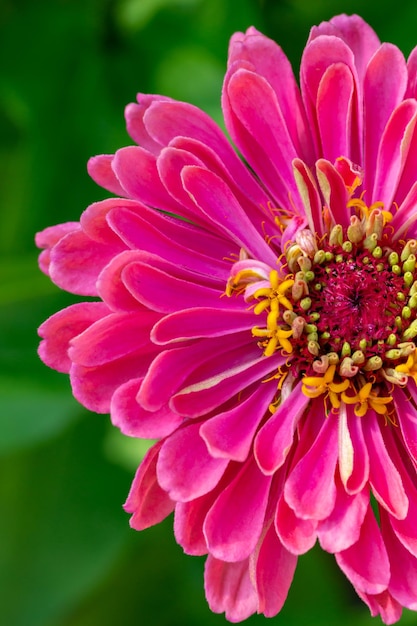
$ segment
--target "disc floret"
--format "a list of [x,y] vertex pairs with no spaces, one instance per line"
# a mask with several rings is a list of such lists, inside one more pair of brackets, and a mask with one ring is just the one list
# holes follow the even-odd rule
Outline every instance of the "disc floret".
[[405,241],[396,239],[390,223],[392,216],[378,204],[368,207],[358,198],[349,203],[356,210],[347,229],[336,223],[322,238],[306,229],[297,235],[297,241],[289,243],[277,271],[259,263],[250,267],[251,261],[245,259],[243,268],[235,264],[226,293],[243,293],[246,300],[260,318],[260,323],[252,328],[252,333],[267,357],[279,352],[287,356],[285,376],[290,371],[292,378],[301,380],[303,393],[310,398],[324,396],[334,412],[342,403],[354,405],[356,416],[364,416],[370,409],[381,415],[388,414],[393,385],[405,385],[410,377],[417,381],[417,360],[415,339],[417,335],[417,242],[412,239]]

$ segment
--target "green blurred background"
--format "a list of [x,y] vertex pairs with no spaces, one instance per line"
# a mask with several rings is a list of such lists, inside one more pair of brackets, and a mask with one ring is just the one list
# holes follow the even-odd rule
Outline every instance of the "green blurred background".
[[[47,316],[76,300],[54,287],[37,269],[34,233],[50,224],[77,219],[86,205],[107,195],[87,177],[85,163],[92,154],[108,153],[130,142],[124,127],[123,108],[139,91],[165,94],[197,104],[220,122],[219,100],[229,35],[252,24],[281,43],[296,68],[311,25],[340,12],[358,12],[374,26],[381,38],[398,44],[407,55],[417,41],[417,6],[413,0],[403,0],[393,12],[392,2],[308,0],[0,0],[0,559],[0,623],[9,626],[176,626],[225,624],[225,617],[209,613],[203,594],[203,560],[185,556],[173,539],[171,518],[160,526],[141,533],[130,530],[122,505],[146,444],[125,438],[110,426],[108,417],[89,414],[72,399],[67,378],[47,369],[38,361],[36,328]],[[331,556],[316,550],[301,558],[285,610],[270,623],[288,626],[375,624],[335,565]],[[416,623],[416,615],[406,611],[401,624]],[[266,623],[262,616],[249,619],[250,624]]]

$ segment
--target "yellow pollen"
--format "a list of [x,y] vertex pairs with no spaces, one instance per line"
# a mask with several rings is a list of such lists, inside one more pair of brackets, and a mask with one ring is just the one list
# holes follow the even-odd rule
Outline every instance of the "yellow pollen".
[[398,373],[403,373],[413,378],[417,385],[417,349],[413,349],[415,350],[409,354],[406,362],[398,365],[395,367],[395,371],[400,372]]
[[391,222],[393,218],[392,213],[383,209],[385,203],[381,202],[376,202],[372,204],[368,207],[364,201],[358,197],[347,202],[347,208],[356,208],[360,211],[361,215],[366,221],[370,219],[372,212],[379,209],[383,217],[384,225]]
[[342,392],[342,400],[347,404],[355,404],[354,412],[356,416],[361,417],[365,415],[370,407],[372,409],[377,413],[384,416],[388,410],[386,405],[392,401],[392,396],[382,397],[384,396],[378,396],[373,390],[372,382],[368,382],[361,387],[358,393],[353,396],[349,396]]
[[291,342],[287,340],[293,333],[292,329],[284,329],[278,326],[274,329],[254,327],[252,329],[252,335],[255,337],[265,338],[267,340],[264,352],[264,356],[272,356],[277,348],[280,347],[288,354],[292,353],[293,349]]
[[257,314],[265,310],[269,307],[276,307],[277,313],[279,309],[279,304],[282,304],[286,309],[293,310],[292,304],[285,294],[287,290],[291,288],[294,283],[294,279],[287,279],[281,282],[279,280],[279,276],[277,270],[272,270],[270,273],[270,287],[262,288],[258,289],[253,295],[254,299],[265,298],[267,299],[261,302],[255,307],[254,312]]
[[253,298],[261,300],[254,306],[254,313],[258,315],[265,311],[267,312],[266,327],[262,328],[256,326],[252,328],[252,334],[256,337],[263,338],[264,356],[272,356],[279,347],[288,354],[293,353],[293,347],[289,339],[293,333],[292,328],[286,328],[278,325],[280,313],[279,309],[281,304],[286,309],[292,311],[293,307],[286,295],[287,290],[291,289],[295,280],[288,279],[281,281],[277,270],[271,270],[269,278],[270,286],[261,288],[254,292]]
[[305,376],[302,380],[302,391],[307,397],[314,398],[326,393],[326,397],[328,397],[333,408],[338,409],[341,403],[341,394],[349,388],[350,384],[350,380],[346,379],[339,383],[334,382],[334,377],[336,370],[336,365],[334,364],[329,366],[324,375],[319,377],[311,376]]

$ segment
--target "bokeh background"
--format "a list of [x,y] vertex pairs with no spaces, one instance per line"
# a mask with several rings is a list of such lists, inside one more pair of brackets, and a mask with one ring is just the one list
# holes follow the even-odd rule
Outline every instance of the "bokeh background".
[[[85,165],[90,155],[111,152],[130,142],[124,127],[123,108],[139,91],[165,94],[197,104],[221,123],[219,99],[229,37],[233,31],[245,29],[252,24],[281,43],[296,68],[311,25],[340,12],[358,12],[373,25],[382,39],[396,42],[407,55],[417,42],[417,5],[414,0],[403,0],[394,7],[392,1],[281,0],[0,0],[0,565],[0,623],[9,626],[214,626],[226,623],[224,617],[209,613],[203,594],[203,560],[185,556],[172,538],[172,519],[141,534],[131,530],[122,507],[135,470],[146,449],[146,444],[122,437],[105,416],[90,415],[72,399],[67,378],[47,369],[37,360],[37,326],[49,315],[76,300],[56,288],[37,269],[34,232],[54,223],[77,219],[89,202],[107,197],[87,176]],[[376,625],[334,564],[333,557],[315,550],[301,558],[287,604],[280,615],[268,623],[285,626]],[[417,615],[405,611],[401,624],[416,624]],[[254,616],[248,624],[266,624],[264,617]]]

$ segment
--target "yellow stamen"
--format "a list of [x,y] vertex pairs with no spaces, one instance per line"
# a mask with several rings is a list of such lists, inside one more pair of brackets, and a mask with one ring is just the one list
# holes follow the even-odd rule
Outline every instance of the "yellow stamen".
[[412,377],[417,385],[417,349],[413,349],[415,350],[409,354],[406,362],[398,365],[394,368],[396,372],[403,373],[410,377]]
[[336,409],[340,408],[341,400],[340,394],[347,390],[350,385],[350,381],[346,379],[339,383],[335,383],[333,379],[336,371],[336,364],[332,364],[328,368],[324,375],[319,377],[313,376],[305,376],[302,381],[302,391],[307,397],[314,398],[326,393],[326,397],[328,397],[333,408]]
[[353,396],[349,396],[343,392],[341,395],[341,400],[347,404],[354,404],[356,405],[354,409],[355,415],[362,418],[367,412],[369,408],[373,409],[377,414],[385,415],[388,410],[386,405],[392,401],[392,396],[378,396],[373,390],[373,386],[371,382],[367,382],[361,387],[358,393]]

